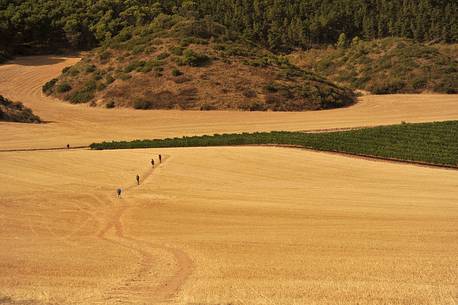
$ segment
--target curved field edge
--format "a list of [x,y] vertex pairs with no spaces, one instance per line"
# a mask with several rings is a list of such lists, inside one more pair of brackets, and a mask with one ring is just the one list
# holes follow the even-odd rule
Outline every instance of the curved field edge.
[[443,122],[421,123],[414,124],[407,123],[346,131],[319,133],[289,132],[283,131],[231,134],[221,134],[175,138],[95,143],[91,144],[90,148],[95,150],[114,149],[156,148],[177,147],[231,146],[240,145],[285,145],[316,150],[342,153],[370,157],[374,157],[398,161],[407,161],[416,163],[458,168],[458,121],[447,121]]

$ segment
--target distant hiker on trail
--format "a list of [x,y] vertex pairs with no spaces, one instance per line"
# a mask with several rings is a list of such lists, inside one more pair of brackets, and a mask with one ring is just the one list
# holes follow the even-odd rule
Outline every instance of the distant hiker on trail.
[[159,156],[159,162],[162,163],[162,157],[160,153]]
[[152,167],[154,168],[155,164],[154,159],[152,159],[151,162]]
[[137,184],[138,185],[140,185],[140,176],[137,174],[136,178]]
[[117,190],[117,194],[118,198],[121,198],[122,190],[123,189],[119,188]]
[[68,144],[66,145],[67,149],[70,149],[70,145]]

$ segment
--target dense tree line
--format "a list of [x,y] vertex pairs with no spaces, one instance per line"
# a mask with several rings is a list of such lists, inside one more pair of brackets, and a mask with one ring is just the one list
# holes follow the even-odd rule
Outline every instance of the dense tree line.
[[370,39],[392,36],[406,37],[419,41],[433,41],[458,42],[458,2],[451,0],[264,0],[0,0],[0,53],[7,48],[22,51],[60,46],[75,48],[90,48],[118,33],[126,27],[146,24],[162,13],[199,17],[208,16],[251,39],[262,43],[272,49],[280,50],[298,47],[307,48],[315,44],[335,43],[342,32],[349,38],[358,37]]
[[249,37],[262,41],[272,49],[289,48],[293,46],[308,47],[314,44],[327,43],[335,43],[341,33],[345,33],[350,39],[357,36],[368,40],[392,36],[411,38],[418,41],[430,41],[434,40],[450,42],[458,42],[458,2],[450,0],[288,0],[213,0],[209,1],[199,1],[201,14],[208,14],[217,20],[243,33]]

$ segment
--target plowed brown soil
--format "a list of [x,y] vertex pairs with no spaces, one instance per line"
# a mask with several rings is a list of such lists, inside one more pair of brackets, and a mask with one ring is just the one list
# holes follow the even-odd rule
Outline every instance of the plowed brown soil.
[[[458,303],[458,171],[437,169],[374,161],[287,148],[265,147],[229,147],[181,149],[105,151],[79,150],[0,152],[0,304],[292,304],[347,304],[448,305]],[[70,105],[42,96],[41,84],[78,59],[35,57],[19,59],[13,64],[0,66],[0,94],[23,102],[49,123],[42,126],[0,123],[0,149],[48,147],[85,144],[98,140],[143,138],[205,133],[285,129],[296,130],[349,127],[419,121],[458,119],[457,97],[439,95],[364,97],[359,104],[346,109],[306,113],[265,113],[108,110]],[[120,186],[125,190],[119,200],[114,191]],[[153,169],[149,162],[154,156],[157,166]],[[158,164],[158,153],[163,155],[163,164]],[[137,187],[135,179],[137,173],[142,177]]]

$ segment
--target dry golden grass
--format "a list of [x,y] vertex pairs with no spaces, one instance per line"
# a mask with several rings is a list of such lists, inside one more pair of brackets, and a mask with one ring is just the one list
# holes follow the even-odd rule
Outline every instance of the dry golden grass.
[[[72,150],[68,151],[0,152],[0,296],[11,297],[4,304],[284,304],[350,304],[449,305],[458,302],[458,172],[359,159],[295,149],[255,147],[107,151]],[[36,127],[1,122],[0,148],[43,147],[83,144],[98,140],[236,131],[283,129],[293,130],[358,126],[458,118],[457,101],[451,97],[434,95],[384,97],[366,97],[356,107],[316,113],[253,113],[108,110],[69,105],[41,96],[41,83],[75,59],[51,63],[49,57],[19,59],[22,65],[0,66],[0,94],[22,101],[44,119],[55,122]],[[159,153],[166,157],[162,165],[153,170],[148,162]],[[115,191],[121,185],[126,191],[122,199],[116,199]],[[142,184],[137,187],[134,180],[137,173],[142,176]],[[23,65],[28,62],[43,66]]]
[[458,118],[458,97],[454,95],[405,95],[383,96],[365,96],[354,106],[348,108],[315,112],[282,113],[270,112],[236,112],[220,111],[214,112],[186,111],[143,111],[128,109],[106,109],[72,105],[44,96],[41,91],[41,86],[47,81],[58,75],[63,68],[77,62],[78,58],[38,57],[20,58],[10,64],[0,66],[0,94],[15,101],[21,101],[43,119],[53,123],[36,126],[26,126],[19,124],[0,123],[2,134],[0,149],[63,146],[68,143],[75,145],[86,145],[96,141],[113,140],[131,140],[137,138],[150,138],[229,132],[284,130],[302,130],[396,124],[402,121],[413,122],[424,122],[438,120],[450,120]]

